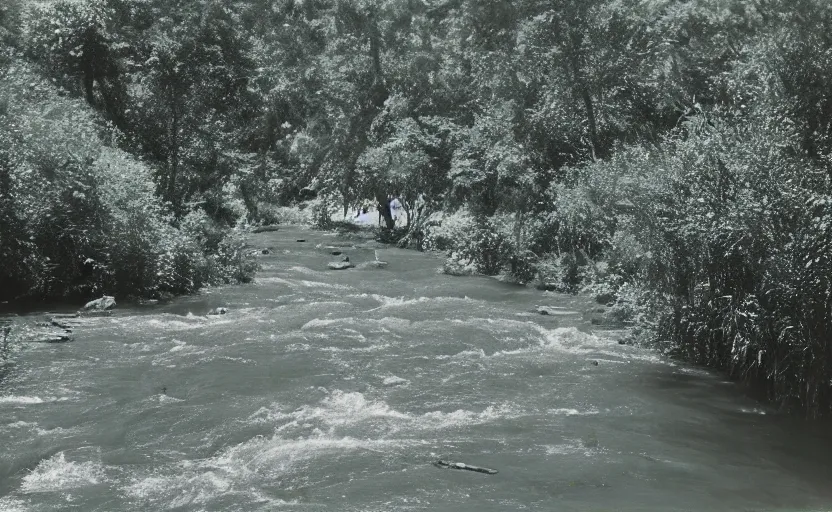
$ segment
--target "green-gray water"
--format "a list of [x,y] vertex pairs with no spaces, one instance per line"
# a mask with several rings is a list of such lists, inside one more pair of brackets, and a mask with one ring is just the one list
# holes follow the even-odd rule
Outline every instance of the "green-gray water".
[[[388,267],[327,271],[329,235],[291,229],[253,236],[252,244],[273,247],[255,284],[217,289],[167,305],[119,308],[111,317],[85,318],[72,343],[30,345],[0,386],[0,510],[320,510],[343,511],[403,510],[680,511],[832,510],[832,432],[825,426],[778,415],[748,398],[718,376],[670,362],[649,351],[618,344],[567,310],[578,307],[571,298],[508,285],[486,278],[454,278],[435,273],[441,261],[434,256],[396,249],[378,250]],[[497,475],[440,469],[430,464],[440,458],[498,469]],[[542,316],[530,312],[537,304],[568,308],[562,315]],[[373,260],[373,250],[344,250],[357,263]],[[230,308],[225,316],[204,315],[217,305]]]

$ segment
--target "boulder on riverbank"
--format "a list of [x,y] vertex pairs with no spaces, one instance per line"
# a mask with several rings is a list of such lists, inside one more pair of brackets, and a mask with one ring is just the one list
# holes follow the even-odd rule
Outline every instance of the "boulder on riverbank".
[[113,296],[107,296],[105,295],[98,299],[93,300],[85,304],[82,310],[87,312],[96,311],[107,311],[112,309],[116,307],[116,302]]

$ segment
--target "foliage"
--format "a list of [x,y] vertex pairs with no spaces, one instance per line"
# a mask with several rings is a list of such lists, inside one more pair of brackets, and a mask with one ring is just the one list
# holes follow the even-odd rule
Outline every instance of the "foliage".
[[[27,66],[19,64],[0,75],[0,94],[10,99],[0,130],[0,213],[3,217],[0,246],[4,263],[1,279],[4,298],[24,295],[47,296],[73,296],[106,293],[147,295],[191,292],[208,283],[247,279],[253,269],[246,261],[232,257],[224,232],[205,230],[200,233],[187,229],[188,219],[182,229],[176,229],[156,196],[149,168],[122,151],[105,146],[102,139],[113,130],[96,122],[95,116],[75,100],[61,98],[48,84],[37,78]],[[204,252],[218,254],[216,265],[209,265]]]
[[[653,339],[661,339],[682,356],[764,384],[774,399],[818,415],[832,407],[829,304],[832,117],[832,10],[828,1],[660,0],[645,2],[610,0],[404,2],[400,0],[317,1],[251,0],[57,0],[32,9],[19,0],[7,0],[0,8],[0,69],[24,66],[15,82],[7,72],[0,96],[0,254],[7,263],[3,288],[61,294],[80,289],[187,290],[215,280],[245,280],[252,269],[239,255],[234,225],[299,220],[331,228],[337,215],[365,199],[379,203],[389,231],[380,237],[419,248],[448,251],[448,273],[507,273],[544,288],[591,293]],[[391,195],[401,199],[409,232],[398,232],[387,205]],[[45,79],[20,62],[22,53]]]
[[464,233],[461,239],[455,241],[455,245],[450,257],[466,265],[472,265],[476,272],[485,275],[497,275],[506,265],[509,261],[509,255],[513,253],[511,243],[506,235],[498,230],[489,218],[478,218],[474,227],[471,231]]

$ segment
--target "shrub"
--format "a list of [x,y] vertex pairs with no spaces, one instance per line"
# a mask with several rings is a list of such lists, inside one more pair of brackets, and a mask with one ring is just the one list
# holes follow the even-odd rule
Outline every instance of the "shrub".
[[497,230],[492,220],[488,218],[479,218],[474,229],[468,233],[462,234],[461,238],[456,242],[451,256],[461,262],[466,262],[473,265],[477,273],[485,275],[497,275],[506,266],[514,252],[513,248],[507,236],[503,233]]
[[108,147],[102,142],[111,128],[99,124],[83,102],[61,98],[25,65],[19,64],[0,72],[0,97],[8,98],[8,110],[0,116],[0,255],[4,263],[0,272],[0,295],[7,299],[23,295],[46,296],[74,296],[104,293],[120,295],[148,295],[189,293],[208,283],[249,280],[255,267],[240,254],[238,240],[230,241],[227,231],[201,211],[189,213],[177,226],[154,193],[151,169],[122,151]]
[[548,254],[540,258],[536,265],[536,271],[535,284],[537,288],[542,289],[567,293],[573,293],[579,290],[582,282],[581,273],[581,268],[578,260],[573,253],[564,253],[559,255],[555,254]]
[[318,228],[323,229],[329,228],[332,223],[331,213],[329,209],[329,202],[325,200],[314,201],[311,207],[311,217],[313,225]]
[[[622,150],[610,161],[593,163],[571,187],[588,190],[568,197],[592,197],[599,207],[626,196],[637,208],[602,223],[614,230],[605,241],[603,253],[610,261],[610,273],[623,277],[611,315],[636,324],[651,339],[668,340],[668,350],[695,362],[724,370],[732,376],[762,385],[774,400],[786,406],[798,406],[814,416],[829,412],[832,405],[832,358],[829,353],[832,314],[829,309],[832,267],[832,181],[822,167],[800,152],[798,135],[771,115],[739,117],[718,112],[693,118],[685,123],[684,131],[663,143],[662,151]],[[560,282],[578,280],[583,264],[558,260],[550,271]],[[610,171],[625,176],[614,195],[589,191],[602,189]],[[590,234],[605,232],[585,222]],[[590,289],[597,292],[605,285],[603,279]]]
[[451,251],[475,225],[475,219],[466,210],[461,210],[455,213],[438,215],[438,219],[434,222],[430,223],[426,223],[426,232],[423,243],[425,250]]

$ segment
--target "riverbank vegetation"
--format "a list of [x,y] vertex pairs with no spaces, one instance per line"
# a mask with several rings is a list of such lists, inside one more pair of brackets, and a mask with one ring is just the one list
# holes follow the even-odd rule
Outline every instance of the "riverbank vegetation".
[[[96,24],[96,12],[79,3],[61,3],[27,11],[22,2],[11,2],[0,8],[0,214],[0,299],[77,297],[86,298],[104,293],[125,296],[161,297],[192,292],[205,285],[250,280],[256,266],[244,256],[241,237],[232,230],[233,216],[203,195],[191,194],[172,202],[165,194],[172,186],[159,181],[159,163],[135,141],[134,126],[121,123],[129,108],[123,103],[124,84],[117,82],[118,65],[105,59],[111,50]],[[156,127],[136,124],[150,131]]]
[[183,3],[158,0],[61,0],[32,7],[17,0],[0,7],[0,33],[6,66],[0,98],[2,174],[3,260],[13,262],[7,277],[21,290],[37,286],[52,293],[80,286],[183,290],[209,279],[209,268],[237,269],[223,278],[249,276],[225,234],[231,225],[281,221],[291,205],[313,197],[336,208],[308,206],[314,221],[324,226],[368,197],[379,204],[386,229],[396,227],[386,199],[396,194],[405,208],[408,229],[392,232],[402,245],[447,251],[449,273],[507,274],[518,281],[557,291],[590,290],[644,340],[762,387],[773,401],[818,417],[832,409],[832,182],[830,115],[832,111],[832,6],[823,0],[520,0],[204,0]]

